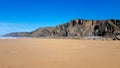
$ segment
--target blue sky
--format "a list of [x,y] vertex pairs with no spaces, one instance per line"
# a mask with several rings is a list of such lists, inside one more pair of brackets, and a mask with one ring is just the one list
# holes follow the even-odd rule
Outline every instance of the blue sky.
[[109,19],[113,18],[116,19],[120,19],[120,0],[0,0],[0,35],[5,34],[11,32],[31,31],[39,27],[53,26],[67,22],[73,19],[79,19],[77,18],[88,19]]

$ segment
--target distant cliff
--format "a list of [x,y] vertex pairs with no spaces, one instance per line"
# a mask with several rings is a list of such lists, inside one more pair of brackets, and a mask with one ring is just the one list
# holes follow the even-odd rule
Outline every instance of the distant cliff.
[[36,29],[35,31],[29,32],[20,32],[12,33],[4,35],[2,36],[15,37],[46,37],[57,38],[55,37],[60,38],[78,38],[93,37],[97,37],[110,38],[114,40],[119,40],[120,38],[120,20],[116,20],[112,19],[108,20],[90,20],[76,19],[64,24],[56,26],[57,27],[49,27]]

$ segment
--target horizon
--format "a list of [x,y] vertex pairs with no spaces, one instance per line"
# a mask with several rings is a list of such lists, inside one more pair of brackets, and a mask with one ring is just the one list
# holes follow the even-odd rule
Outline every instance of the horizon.
[[0,32],[0,36],[8,33],[15,32],[19,32],[32,31],[36,29],[36,28],[43,27],[50,27],[65,23],[71,21],[69,20],[77,19],[81,19],[98,20],[115,19],[120,19],[120,12],[119,8],[120,4],[119,5],[120,1],[118,0],[96,0],[98,1],[94,0],[60,0],[39,0],[41,1],[35,0],[3,0],[5,1],[0,1]]

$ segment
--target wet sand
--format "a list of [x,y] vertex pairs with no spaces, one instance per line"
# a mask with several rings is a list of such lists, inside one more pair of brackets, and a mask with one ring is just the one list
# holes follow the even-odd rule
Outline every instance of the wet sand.
[[62,39],[39,39],[31,38],[33,39],[27,38],[23,38],[25,39],[0,39],[0,68],[120,68],[120,41],[103,41],[85,40],[80,40]]

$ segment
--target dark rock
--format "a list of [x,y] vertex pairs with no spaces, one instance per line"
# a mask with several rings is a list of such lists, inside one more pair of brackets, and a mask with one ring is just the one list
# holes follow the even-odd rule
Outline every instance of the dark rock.
[[119,37],[118,39],[117,35],[120,35],[120,20],[116,20],[112,19],[108,20],[87,20],[77,19],[75,20],[70,21],[72,22],[67,23],[54,27],[49,27],[36,29],[35,31],[29,32],[22,32],[12,33],[4,35],[5,36],[20,37],[53,37],[51,38],[58,37],[66,37],[70,38],[68,37],[77,38],[75,37],[79,38],[83,38],[89,36],[97,36],[110,38],[115,40],[116,38],[118,41]]

